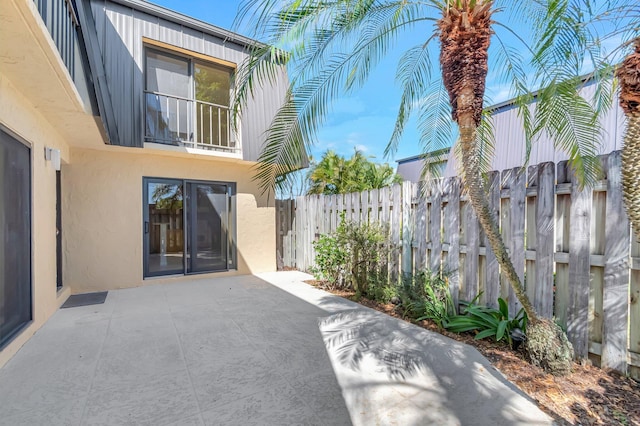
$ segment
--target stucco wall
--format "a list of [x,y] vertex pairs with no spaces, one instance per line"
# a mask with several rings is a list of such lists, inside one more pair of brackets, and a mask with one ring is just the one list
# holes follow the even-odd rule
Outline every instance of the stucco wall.
[[51,164],[44,159],[44,146],[60,149],[63,162],[68,161],[69,150],[67,145],[55,130],[29,102],[20,94],[6,77],[0,73],[0,123],[16,135],[31,148],[32,186],[32,284],[33,320],[30,325],[0,352],[0,367],[4,364],[44,323],[57,309],[69,295],[69,288],[65,287],[61,292],[57,292],[56,283],[56,186],[56,178],[55,171]]
[[106,147],[101,150],[72,149],[70,163],[63,171],[63,217],[66,228],[63,234],[65,281],[75,293],[139,286],[170,280],[190,279],[186,277],[143,279],[143,177],[157,177],[237,182],[237,243],[238,271],[208,274],[213,277],[224,275],[246,274],[275,270],[275,209],[260,192],[256,183],[252,181],[251,163],[200,156],[178,157],[146,149]]

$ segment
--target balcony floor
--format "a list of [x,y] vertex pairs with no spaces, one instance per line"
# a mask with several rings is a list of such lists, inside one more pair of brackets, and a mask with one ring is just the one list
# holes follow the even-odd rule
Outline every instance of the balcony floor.
[[13,425],[62,424],[221,425],[277,425],[300,424],[318,425],[519,424],[550,424],[550,420],[496,371],[475,349],[315,289],[301,282],[310,277],[294,271],[231,278],[199,279],[184,282],[110,291],[105,304],[60,309],[0,371],[0,423]]

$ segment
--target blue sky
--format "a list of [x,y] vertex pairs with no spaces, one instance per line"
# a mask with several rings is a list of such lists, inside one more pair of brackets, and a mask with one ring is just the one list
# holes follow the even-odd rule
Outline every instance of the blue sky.
[[[318,134],[318,143],[311,154],[318,157],[329,148],[343,155],[350,156],[356,148],[373,157],[378,162],[388,161],[395,166],[394,160],[419,154],[421,150],[419,143],[419,135],[414,121],[408,125],[398,150],[392,158],[385,159],[383,153],[393,129],[400,96],[399,86],[395,82],[395,75],[398,59],[406,48],[424,42],[425,30],[410,33],[398,40],[398,49],[391,54],[389,58],[380,63],[365,86],[349,97],[337,101],[327,121]],[[236,13],[239,1],[235,0],[222,1],[202,0],[152,0],[154,3],[224,28],[231,29]],[[509,99],[508,86],[495,75],[490,72],[487,78],[487,94],[494,104]],[[510,24],[520,34],[527,33],[527,27],[525,23]],[[504,44],[515,44],[515,37],[502,34]],[[500,16],[501,20],[508,18]]]

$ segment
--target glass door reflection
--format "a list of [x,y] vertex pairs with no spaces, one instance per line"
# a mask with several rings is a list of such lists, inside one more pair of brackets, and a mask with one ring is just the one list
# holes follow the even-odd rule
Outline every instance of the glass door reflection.
[[218,271],[228,269],[228,197],[226,185],[209,183],[193,182],[187,182],[188,197],[187,201],[188,229],[188,241],[187,272],[195,272]]
[[146,207],[144,228],[146,248],[146,276],[152,276],[184,273],[184,239],[183,182],[178,180],[158,179],[147,179],[145,190]]

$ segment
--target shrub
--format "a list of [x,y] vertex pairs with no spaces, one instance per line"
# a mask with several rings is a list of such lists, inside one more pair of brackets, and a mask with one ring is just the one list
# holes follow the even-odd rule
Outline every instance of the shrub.
[[455,309],[447,280],[443,277],[433,273],[427,270],[419,274],[418,278],[421,282],[421,289],[423,292],[423,303],[424,314],[416,319],[420,320],[427,319],[434,321],[441,329],[449,320],[449,318],[455,314]]
[[347,260],[349,256],[347,249],[337,236],[333,235],[322,235],[317,241],[313,243],[316,253],[315,262],[315,266],[311,268],[311,271],[317,279],[325,282],[331,289],[344,288],[347,269]]
[[359,294],[376,299],[383,299],[387,301],[395,295],[395,291],[390,284],[387,275],[387,266],[389,249],[386,243],[386,232],[381,226],[345,221],[343,216],[340,224],[334,233],[322,236],[313,244],[316,251],[315,266],[310,269],[317,279],[325,281],[330,288],[353,289]]
[[525,334],[528,320],[523,308],[522,308],[512,320],[509,316],[508,305],[502,298],[498,299],[499,305],[499,309],[474,304],[482,293],[480,293],[470,302],[461,302],[465,307],[462,314],[451,317],[445,324],[445,328],[450,331],[457,333],[461,333],[467,331],[477,331],[475,338],[476,340],[492,337],[497,341],[505,339],[512,345],[511,333],[516,329],[520,329]]

